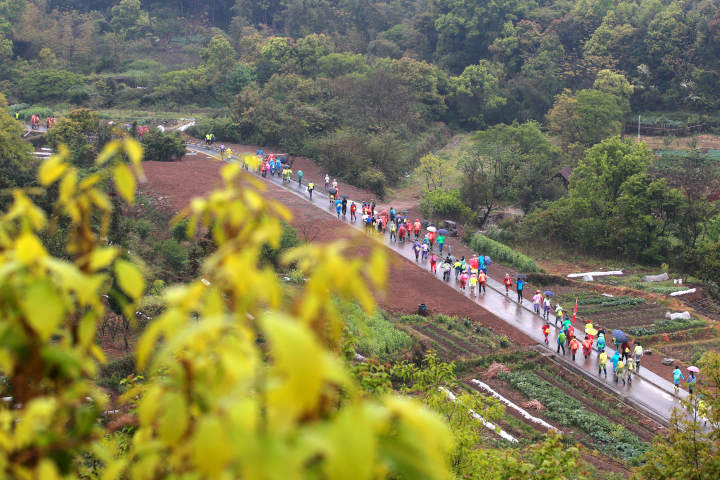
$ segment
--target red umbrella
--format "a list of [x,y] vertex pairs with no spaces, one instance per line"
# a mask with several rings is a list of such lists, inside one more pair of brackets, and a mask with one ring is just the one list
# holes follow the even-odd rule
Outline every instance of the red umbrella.
[[477,257],[474,257],[470,259],[468,263],[474,269],[478,269],[479,267],[479,261]]

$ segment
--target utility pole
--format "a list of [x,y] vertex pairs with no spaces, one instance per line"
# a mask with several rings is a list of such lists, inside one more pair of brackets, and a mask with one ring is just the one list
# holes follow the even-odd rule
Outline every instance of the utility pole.
[[638,115],[638,139],[639,141],[641,136],[640,133],[640,125],[641,117],[642,116]]

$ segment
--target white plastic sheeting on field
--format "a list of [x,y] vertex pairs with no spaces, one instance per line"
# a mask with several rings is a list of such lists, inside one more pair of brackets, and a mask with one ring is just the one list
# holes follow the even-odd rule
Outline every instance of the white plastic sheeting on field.
[[568,274],[568,278],[578,278],[588,276],[594,277],[599,276],[614,276],[623,275],[623,273],[620,269],[615,271],[611,271],[591,272],[578,273]]
[[669,280],[669,277],[666,271],[661,274],[657,275],[646,275],[642,277],[642,281],[645,282],[659,282]]
[[670,292],[670,296],[679,296],[693,293],[697,292],[695,288],[691,288],[693,289],[684,290],[671,293]]
[[[519,441],[510,434],[506,432],[491,422],[487,421],[474,411],[470,410],[471,415],[482,423],[490,430],[491,430],[497,434],[502,438],[513,443],[517,443]],[[454,403],[456,400],[456,396],[452,392],[447,389],[443,387],[439,387],[441,391],[443,391]]]
[[689,320],[691,319],[691,314],[687,311],[680,313],[672,313],[668,311],[665,315],[665,318],[672,320],[680,319]]
[[483,382],[476,379],[472,379],[471,382],[488,392],[507,406],[518,412],[524,418],[534,423],[541,425],[547,429],[560,432],[557,428],[546,422],[542,419],[532,415],[522,408],[498,393],[488,385]]

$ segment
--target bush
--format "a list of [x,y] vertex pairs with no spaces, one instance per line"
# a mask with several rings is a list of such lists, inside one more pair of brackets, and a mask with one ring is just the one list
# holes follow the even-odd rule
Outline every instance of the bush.
[[490,257],[494,261],[512,266],[523,272],[527,273],[540,272],[541,270],[537,265],[534,260],[514,250],[477,232],[472,238],[470,242],[470,247],[477,252]]
[[187,218],[171,227],[171,233],[173,238],[179,242],[181,242],[187,239],[187,229],[189,224],[189,220]]
[[362,355],[383,361],[395,358],[401,353],[412,348],[413,340],[407,333],[396,328],[394,324],[386,319],[380,311],[376,311],[373,315],[369,316],[356,304],[345,304],[341,310],[349,329],[356,339],[355,344],[356,350]]
[[461,201],[458,190],[447,191],[439,189],[435,190],[426,192],[420,203],[420,210],[425,217],[430,217],[433,215],[437,215],[462,222],[468,222],[473,216],[473,211]]
[[57,100],[62,99],[66,100],[70,99],[73,94],[77,92],[76,86],[82,86],[83,77],[79,75],[63,70],[40,70],[30,72],[18,81],[18,87],[24,99],[34,102],[50,99]]
[[230,118],[216,118],[212,119],[203,119],[199,121],[193,126],[188,129],[186,133],[197,138],[202,139],[208,133],[213,133],[217,141],[226,142],[233,142],[238,143],[242,141],[240,133],[239,126]]
[[131,221],[130,230],[137,234],[141,239],[145,240],[153,229],[153,224],[149,220],[145,219],[138,219],[140,220]]
[[149,161],[176,161],[180,160],[184,157],[186,150],[185,142],[178,132],[171,132],[168,133],[157,130],[150,130],[142,139],[144,147],[144,160]]
[[189,257],[188,250],[174,239],[169,239],[159,243],[156,247],[156,254],[162,258],[176,273],[181,273],[186,269]]
[[282,253],[291,248],[298,246],[300,242],[295,229],[287,223],[283,223],[283,228],[280,240],[280,244],[278,248],[272,248],[269,244],[265,244],[262,249],[260,258],[261,262],[269,263],[279,267],[279,258]]
[[101,366],[100,371],[100,376],[98,380],[99,385],[117,392],[120,386],[120,381],[125,378],[136,373],[136,367],[134,357],[134,355],[130,354]]
[[33,106],[18,111],[19,119],[26,121],[30,121],[31,116],[34,114],[39,116],[42,122],[45,118],[53,116],[52,110],[46,107],[39,107]]
[[372,167],[361,172],[358,178],[358,186],[370,190],[382,198],[385,192],[385,175],[380,171]]

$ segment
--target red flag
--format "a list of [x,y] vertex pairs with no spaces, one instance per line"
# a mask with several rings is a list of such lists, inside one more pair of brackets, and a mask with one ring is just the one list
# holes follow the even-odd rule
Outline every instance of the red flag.
[[576,301],[574,307],[573,319],[572,320],[574,325],[576,320],[578,307],[578,300],[576,297]]

